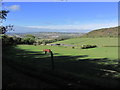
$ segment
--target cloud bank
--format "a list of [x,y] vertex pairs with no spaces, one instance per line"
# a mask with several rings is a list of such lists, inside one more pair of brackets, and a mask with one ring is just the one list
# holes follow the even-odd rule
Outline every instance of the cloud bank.
[[59,29],[63,30],[61,29],[67,30],[71,29],[81,31],[89,30],[93,30],[102,28],[106,28],[118,26],[118,24],[116,23],[108,23],[104,24],[95,24],[81,25],[56,25],[42,26],[25,26],[30,28],[34,28],[41,29],[39,28],[48,29],[52,29],[61,30]]
[[95,24],[81,25],[56,25],[42,26],[14,26],[14,28],[12,28],[16,31],[11,31],[11,33],[20,33],[35,32],[76,32],[85,33],[89,32],[93,30],[104,28],[115,27],[119,25],[116,23],[110,23],[108,24]]

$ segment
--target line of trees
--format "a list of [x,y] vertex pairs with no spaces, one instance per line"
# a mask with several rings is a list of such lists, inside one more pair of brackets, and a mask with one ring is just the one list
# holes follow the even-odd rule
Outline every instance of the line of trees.
[[14,36],[2,35],[2,43],[3,47],[9,46],[12,45],[23,44],[27,44],[31,45],[31,44],[35,43],[35,37],[32,35],[27,35],[23,38]]
[[36,44],[41,45],[39,44],[44,44],[45,45],[49,43],[54,43],[52,42],[60,41],[68,39],[69,38],[55,38],[57,39],[45,40],[41,40],[36,42]]
[[53,42],[69,39],[67,38],[59,38],[48,40],[43,39],[45,40],[41,40],[37,41],[35,36],[30,34],[25,35],[23,38],[14,36],[9,36],[5,34],[3,34],[2,37],[2,44],[4,47],[12,45],[23,44],[34,45],[32,44],[37,45],[45,44],[43,45],[45,45],[49,43],[53,43]]

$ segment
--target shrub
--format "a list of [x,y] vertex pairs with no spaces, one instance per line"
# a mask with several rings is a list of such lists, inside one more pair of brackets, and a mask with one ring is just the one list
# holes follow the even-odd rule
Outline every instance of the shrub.
[[94,48],[98,46],[96,45],[82,45],[81,48],[82,49]]

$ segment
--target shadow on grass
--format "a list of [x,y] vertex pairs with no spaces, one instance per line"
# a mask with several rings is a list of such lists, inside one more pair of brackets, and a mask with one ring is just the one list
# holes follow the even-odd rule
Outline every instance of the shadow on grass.
[[[95,59],[97,58],[91,59],[82,59],[80,58],[88,57],[88,55],[70,56],[54,56],[55,65],[55,69],[53,72],[51,69],[51,60],[49,54],[47,55],[43,54],[45,53],[41,51],[36,52],[23,50],[19,49],[15,47],[10,47],[12,48],[3,49],[3,70],[5,66],[8,65],[17,71],[19,71],[24,74],[38,79],[38,78],[46,83],[51,83],[56,87],[67,87],[73,88],[78,87],[82,88],[87,87],[92,87],[90,88],[97,87],[108,87],[106,88],[113,87],[120,87],[118,86],[119,82],[119,78],[118,77],[116,78],[112,76],[119,74],[117,65],[111,64],[99,64],[99,62],[107,62],[110,60],[107,58],[103,58]],[[4,78],[2,79],[7,78],[7,75],[3,71]],[[59,55],[59,53],[55,53],[55,55]],[[5,83],[4,84],[3,86],[6,87]],[[8,82],[6,81],[8,80],[4,81],[4,82]],[[17,87],[19,87],[18,85]],[[12,75],[11,76],[12,78]],[[22,80],[22,77],[21,78]]]

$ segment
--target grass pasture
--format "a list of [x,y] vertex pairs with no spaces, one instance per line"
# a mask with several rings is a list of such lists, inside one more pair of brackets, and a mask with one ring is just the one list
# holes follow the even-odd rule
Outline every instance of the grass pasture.
[[75,38],[67,40],[55,42],[56,43],[69,44],[76,45],[80,45],[80,46],[85,44],[90,45],[94,45],[94,44],[100,47],[107,46],[118,46],[118,38],[111,38],[107,37],[103,37],[101,38]]
[[[118,63],[118,49],[117,40],[116,38],[104,39],[106,38],[99,39],[101,38],[89,38],[91,39],[85,38],[77,38],[76,40],[74,39],[56,42],[57,43],[71,44],[78,45],[82,45],[78,43],[80,42],[83,44],[97,44],[98,46],[97,48],[85,49],[81,49],[77,47],[78,48],[73,49],[70,47],[57,46],[39,45],[36,46],[32,45],[18,45],[15,47],[7,49],[3,54],[4,63],[20,72],[24,73],[24,74],[29,76],[33,78],[25,82],[30,82],[33,80],[37,85],[35,83],[35,87],[41,88],[40,84],[39,86],[38,83],[38,79],[41,84],[43,88],[48,87],[59,87],[76,88],[74,87],[83,88],[89,88],[89,87],[93,88],[97,87],[114,88],[119,87],[120,81],[120,75]],[[51,63],[50,56],[48,53],[46,56],[42,50],[44,49],[50,49],[54,52],[55,69],[53,72],[51,69]],[[10,87],[7,85],[14,82],[17,84],[13,86],[16,87],[27,87],[23,85],[19,86],[19,82],[23,82],[22,79],[26,77],[21,75],[21,79],[17,81],[18,78],[16,74],[13,74],[9,72],[11,71],[8,71],[4,73],[8,73],[12,77],[16,78],[13,82],[9,82],[8,84],[5,84],[5,87]],[[29,83],[28,87],[30,87],[33,83]],[[3,64],[4,67],[7,68],[6,65]],[[104,47],[104,45],[108,46],[109,47]],[[109,41],[104,42],[106,41],[105,40],[111,40]],[[102,45],[100,45],[100,42],[102,42]],[[111,47],[111,46],[115,46],[116,47]],[[8,55],[7,57],[5,56]]]

